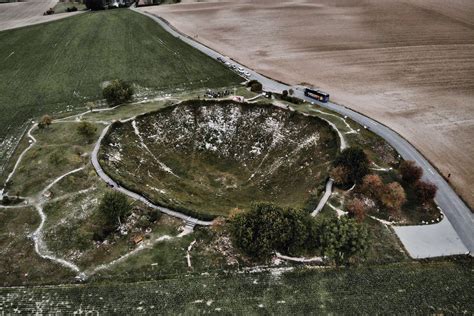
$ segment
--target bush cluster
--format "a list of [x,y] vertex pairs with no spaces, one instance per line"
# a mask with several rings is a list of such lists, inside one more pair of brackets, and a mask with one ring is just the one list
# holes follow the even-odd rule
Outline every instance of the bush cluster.
[[360,182],[364,176],[368,174],[369,170],[369,160],[367,156],[364,151],[360,148],[354,147],[350,147],[343,150],[336,158],[333,163],[335,170],[330,174],[336,176],[336,183],[342,185],[346,185]]
[[103,218],[106,222],[106,223],[116,227],[124,217],[126,215],[130,213],[131,207],[125,195],[115,191],[105,193],[99,205],[99,213]]
[[293,96],[293,91],[291,88],[288,92],[288,90],[283,90],[281,95],[281,99],[294,104],[301,104],[302,102],[303,101]]
[[421,167],[417,166],[414,161],[406,160],[401,163],[399,169],[402,178],[408,185],[413,187],[416,196],[420,203],[424,204],[430,202],[435,198],[437,190],[437,186],[433,183],[421,180],[423,175],[423,171]]
[[133,97],[134,93],[133,86],[129,83],[122,80],[114,80],[103,89],[103,96],[107,101],[111,105],[116,105],[131,101]]
[[379,175],[373,174],[369,174],[364,177],[361,184],[359,190],[366,195],[390,211],[393,216],[396,216],[401,209],[402,206],[406,203],[407,199],[405,191],[403,187],[397,181],[386,184],[385,185]]
[[105,9],[105,1],[103,0],[85,0],[85,4],[87,9],[92,10],[101,10]]
[[368,246],[368,233],[366,227],[347,217],[325,219],[318,221],[311,217],[307,212],[293,209],[284,209],[271,204],[255,204],[249,212],[234,215],[230,221],[230,230],[233,242],[240,249],[248,255],[260,259],[266,259],[275,251],[291,255],[296,255],[304,251],[319,252],[333,260],[338,264],[348,263],[353,258],[364,254]]
[[250,90],[253,92],[259,93],[262,92],[263,88],[262,84],[259,81],[255,80],[249,80],[251,81],[247,82],[247,87],[250,87]]
[[97,128],[91,123],[84,121],[83,121],[79,123],[77,127],[77,132],[82,136],[86,138],[89,143],[93,138],[94,137],[97,130]]

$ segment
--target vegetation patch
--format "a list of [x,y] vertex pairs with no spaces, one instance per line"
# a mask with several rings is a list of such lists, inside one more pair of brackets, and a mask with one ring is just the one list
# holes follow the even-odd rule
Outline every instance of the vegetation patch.
[[53,116],[82,108],[87,101],[102,99],[102,90],[104,83],[118,78],[131,83],[138,88],[149,89],[148,93],[165,91],[178,91],[197,88],[214,88],[234,85],[241,82],[241,78],[220,63],[205,55],[171,35],[154,21],[130,10],[112,10],[108,11],[85,13],[55,22],[0,32],[0,66],[2,77],[9,79],[0,81],[0,105],[2,112],[0,120],[0,176],[5,172],[4,165],[18,142],[17,139],[29,124],[30,119],[49,113]]
[[248,210],[253,201],[268,201],[286,207],[304,208],[319,185],[327,179],[330,165],[338,150],[337,135],[326,122],[316,117],[305,116],[269,105],[249,105],[230,102],[204,101],[189,101],[151,114],[144,115],[126,123],[116,123],[103,141],[100,153],[100,161],[106,172],[125,187],[142,193],[156,203],[200,217],[211,218],[221,215],[227,215],[234,209]]
[[472,298],[472,285],[474,281],[472,270],[472,262],[468,259],[457,262],[417,263],[342,269],[298,269],[285,273],[277,268],[261,272],[257,269],[242,273],[189,274],[185,277],[175,276],[149,282],[121,283],[115,281],[99,284],[18,288],[1,288],[0,293],[5,299],[0,302],[0,309],[9,314],[18,309],[24,313],[33,314],[41,309],[41,313],[56,314],[72,314],[79,311],[92,313],[98,310],[106,314],[136,314],[136,312],[154,314],[213,314],[220,313],[250,315],[266,313],[271,314],[370,314],[473,314],[474,304]]

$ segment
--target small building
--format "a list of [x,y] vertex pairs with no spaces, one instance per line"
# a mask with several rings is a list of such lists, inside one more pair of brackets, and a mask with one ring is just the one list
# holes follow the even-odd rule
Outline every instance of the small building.
[[143,239],[143,235],[138,235],[136,236],[132,239],[132,240],[135,245],[137,245],[142,242],[144,238]]

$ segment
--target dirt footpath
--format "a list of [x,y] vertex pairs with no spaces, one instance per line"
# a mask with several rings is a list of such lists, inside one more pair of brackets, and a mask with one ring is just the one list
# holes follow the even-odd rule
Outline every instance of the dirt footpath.
[[474,1],[462,0],[443,1],[439,0],[382,0],[364,1],[360,0],[282,1],[255,0],[250,1],[183,3],[178,5],[148,7],[141,9],[162,16],[184,33],[266,75],[292,84],[309,83],[330,93],[334,101],[348,106],[386,124],[409,140],[446,176],[451,173],[450,182],[473,209],[474,201]]
[[32,0],[24,2],[4,3],[0,4],[0,31],[14,28],[46,22],[60,19],[71,15],[80,13],[80,12],[56,14],[47,16],[43,16],[43,13],[49,9],[54,7],[58,1],[56,0]]

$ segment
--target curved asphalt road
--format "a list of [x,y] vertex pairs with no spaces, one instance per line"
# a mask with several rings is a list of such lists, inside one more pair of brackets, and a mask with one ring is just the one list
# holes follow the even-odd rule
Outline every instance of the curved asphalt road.
[[[255,79],[259,81],[263,84],[265,90],[279,92],[292,88],[295,92],[295,96],[309,102],[311,102],[350,118],[383,138],[394,147],[405,160],[413,160],[423,169],[424,173],[423,179],[432,182],[438,186],[438,192],[435,200],[455,229],[464,244],[471,254],[474,252],[474,215],[467,206],[454,191],[447,182],[443,179],[432,165],[408,142],[394,131],[370,118],[343,106],[329,102],[327,103],[321,103],[304,96],[304,87],[292,87],[261,75],[258,73],[234,61],[231,62],[243,68],[251,74],[250,79]],[[218,57],[229,59],[224,56],[174,29],[168,22],[161,18],[152,14],[133,8],[131,9],[149,17],[159,24],[172,35],[179,38],[188,44],[214,59]]]

